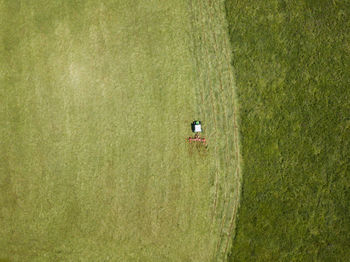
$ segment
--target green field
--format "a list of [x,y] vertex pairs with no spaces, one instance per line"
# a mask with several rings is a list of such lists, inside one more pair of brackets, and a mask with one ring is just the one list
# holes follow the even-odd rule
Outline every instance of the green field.
[[[225,15],[224,1],[97,1],[27,1],[1,0],[0,5],[0,197],[0,261],[208,261],[224,259],[231,246],[240,194],[240,179],[237,118],[230,44]],[[190,122],[195,119],[201,119],[209,145],[207,150],[198,151],[186,145],[185,138],[191,135]]]
[[[350,256],[350,160],[350,1],[306,1],[178,0],[134,0],[130,1],[114,0],[30,1],[0,0],[0,261],[220,261],[224,260],[235,261],[347,261]],[[191,135],[190,122],[196,119],[202,120],[208,148],[189,146],[184,139]]]
[[240,113],[241,149],[243,161],[243,191],[240,211],[238,217],[237,232],[229,261],[349,261],[350,253],[350,100],[350,1],[257,1],[227,0],[226,6],[232,45],[232,54],[237,86],[237,99],[240,105]]

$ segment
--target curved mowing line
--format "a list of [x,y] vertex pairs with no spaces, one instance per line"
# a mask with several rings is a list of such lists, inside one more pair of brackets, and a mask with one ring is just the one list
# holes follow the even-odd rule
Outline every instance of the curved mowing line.
[[[228,247],[229,243],[233,236],[233,228],[236,216],[240,201],[241,189],[241,172],[240,165],[239,136],[237,124],[237,117],[236,119],[237,111],[237,101],[235,101],[235,93],[233,88],[233,122],[234,134],[235,154],[236,162],[237,160],[236,167],[236,184],[235,199],[232,216],[230,221],[229,232],[229,236],[226,241],[225,250],[224,254],[227,255]],[[229,77],[230,86],[235,87],[234,79],[232,74],[229,74],[230,78]],[[228,52],[229,48],[225,48],[226,52],[225,53],[226,60],[231,62],[231,57]],[[216,36],[212,30],[215,42],[215,48],[217,45],[217,41]],[[228,37],[227,27],[226,23],[226,41]],[[210,13],[212,20],[214,17],[213,13]],[[212,2],[209,0],[211,7],[216,7],[212,6]],[[209,12],[214,9],[208,8]],[[222,85],[221,80],[220,76],[220,85]],[[229,46],[231,44],[228,42]],[[221,230],[222,233],[222,227]],[[221,76],[221,72],[220,73]]]
[[[237,104],[235,99],[233,71],[231,64],[231,46],[229,41],[223,0],[209,1],[198,0],[194,2],[190,1],[190,7],[194,46],[194,51],[197,72],[200,84],[197,91],[201,99],[201,105],[199,109],[202,114],[213,119],[212,134],[213,137],[221,132],[225,136],[224,147],[221,155],[217,144],[213,138],[215,157],[215,190],[213,202],[213,220],[211,228],[218,234],[218,238],[213,256],[213,260],[226,259],[228,249],[235,230],[235,220],[239,204],[241,192],[241,170],[240,165],[241,159],[239,151],[239,135],[237,123]],[[224,166],[219,170],[219,159],[224,162]],[[233,141],[230,142],[229,133],[233,134]],[[233,110],[232,115],[228,115],[227,110]],[[225,174],[220,179],[219,172],[220,171]],[[220,114],[222,113],[224,119],[220,121]],[[222,103],[221,108],[218,103]],[[217,219],[217,215],[222,216]],[[229,192],[233,191],[233,195]],[[231,151],[234,152],[232,156]]]

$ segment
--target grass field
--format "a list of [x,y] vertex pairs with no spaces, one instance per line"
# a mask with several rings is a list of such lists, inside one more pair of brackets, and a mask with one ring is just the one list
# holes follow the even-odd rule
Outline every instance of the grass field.
[[[239,144],[236,121],[237,117],[230,47],[225,16],[224,1],[77,1],[25,1],[1,0],[0,5],[0,101],[0,261],[207,261],[224,259],[231,246],[240,194]],[[209,143],[208,152],[198,153],[187,146],[184,139],[190,135],[189,123],[198,118],[202,120]]]
[[350,261],[350,160],[350,72],[350,1],[250,1],[228,0],[226,4],[232,45],[233,63],[237,80],[237,96],[240,106],[241,149],[243,161],[243,189],[241,207],[238,217],[237,232],[229,261]]

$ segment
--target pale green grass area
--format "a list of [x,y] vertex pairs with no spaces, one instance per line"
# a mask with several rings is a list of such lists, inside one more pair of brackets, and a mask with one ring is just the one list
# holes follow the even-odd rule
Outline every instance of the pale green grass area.
[[[0,259],[15,261],[206,261],[216,258],[223,259],[233,231],[240,186],[236,166],[238,153],[234,117],[233,83],[229,61],[228,41],[223,20],[224,13],[222,0],[210,6],[199,1],[193,3],[191,9],[188,1],[50,1],[9,1],[0,1],[0,74],[0,190]],[[208,154],[190,154],[184,138],[190,135],[189,122],[198,117],[203,119],[209,141]],[[208,38],[197,39],[202,34]]]

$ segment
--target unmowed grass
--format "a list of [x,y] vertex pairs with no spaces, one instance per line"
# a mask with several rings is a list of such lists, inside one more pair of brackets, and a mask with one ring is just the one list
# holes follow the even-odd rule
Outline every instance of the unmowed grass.
[[237,85],[237,95],[240,106],[241,151],[243,158],[243,194],[238,219],[237,232],[229,258],[230,261],[348,261],[350,256],[350,163],[349,159],[350,153],[350,8],[350,1],[253,1],[227,0],[226,5],[232,48],[233,63]]

